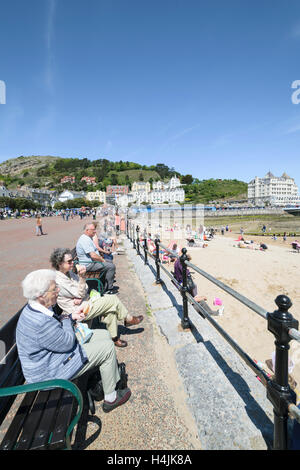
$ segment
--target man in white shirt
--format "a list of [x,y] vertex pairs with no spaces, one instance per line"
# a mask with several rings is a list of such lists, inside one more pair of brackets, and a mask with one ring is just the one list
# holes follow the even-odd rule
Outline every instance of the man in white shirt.
[[80,264],[86,266],[86,271],[99,271],[103,272],[107,285],[107,294],[115,294],[118,290],[118,288],[113,286],[115,275],[116,266],[112,263],[105,262],[104,258],[100,255],[92,239],[96,233],[96,229],[94,223],[89,223],[84,226],[84,233],[80,237],[77,242],[76,246],[76,250],[78,258]]

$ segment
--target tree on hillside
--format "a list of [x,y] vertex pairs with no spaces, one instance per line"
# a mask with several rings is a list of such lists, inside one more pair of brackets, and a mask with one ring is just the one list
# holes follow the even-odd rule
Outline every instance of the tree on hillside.
[[192,175],[188,174],[184,176],[182,176],[180,180],[182,184],[192,184],[194,179]]
[[169,172],[170,170],[168,166],[162,163],[158,163],[155,167],[155,169],[162,179],[164,179],[168,177],[169,176]]
[[118,185],[118,175],[114,173],[112,173],[110,177],[111,181],[111,184],[114,185]]

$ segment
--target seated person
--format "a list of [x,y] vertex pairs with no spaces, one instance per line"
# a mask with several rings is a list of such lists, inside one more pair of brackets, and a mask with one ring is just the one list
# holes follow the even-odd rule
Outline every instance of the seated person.
[[268,249],[267,245],[263,243],[261,243],[260,246],[260,250],[264,251]]
[[[204,296],[199,296],[197,293],[197,287],[192,278],[187,267],[187,273],[188,291],[199,304],[211,315],[217,316],[222,315],[224,311],[224,307],[222,307],[216,311],[213,311],[206,302],[207,298]],[[178,283],[182,285],[183,281],[183,270],[180,258],[177,258],[174,265],[174,276]],[[191,261],[191,255],[187,254],[188,261]],[[182,250],[179,254],[182,255]]]
[[103,236],[99,237],[98,236],[96,232],[92,240],[100,254],[105,260],[109,262],[113,262],[113,255],[116,254],[112,249],[112,242],[111,244],[105,243]]
[[[130,389],[116,390],[116,386],[120,378],[114,345],[107,330],[93,330],[93,334],[89,341],[81,346],[77,341],[73,327],[73,320],[81,321],[84,317],[82,306],[70,315],[62,315],[58,318],[52,308],[56,303],[59,290],[55,281],[56,275],[53,270],[41,269],[28,274],[22,282],[23,294],[28,302],[21,312],[16,329],[16,341],[24,377],[28,383],[33,383],[55,379],[73,380],[92,368],[98,367],[101,375],[104,393],[103,411],[109,412],[126,402],[131,394]],[[90,392],[97,401],[101,395],[101,390],[98,382]]]
[[107,284],[107,294],[115,294],[118,288],[113,286],[115,275],[116,268],[114,264],[110,262],[105,261],[97,249],[93,241],[93,237],[95,236],[96,232],[96,228],[94,223],[87,223],[84,227],[84,232],[77,241],[76,248],[79,263],[85,266],[87,271],[100,271],[102,275],[105,279]]
[[160,258],[162,263],[166,263],[170,264],[170,261],[169,254],[166,250],[162,250],[161,252],[160,250]]
[[[176,244],[178,243],[172,243],[168,245],[168,248],[174,252],[175,254],[179,255],[180,253],[180,247]],[[169,256],[170,262],[174,262],[177,258],[171,253],[169,253]]]
[[103,257],[108,261],[112,261],[113,259],[113,255],[118,254],[114,251],[113,250],[113,243],[114,243],[112,239],[108,239],[103,236],[101,236],[98,240],[98,242],[99,248],[103,250]]
[[[147,243],[147,248],[150,253],[154,256],[155,256],[156,250],[156,246],[152,239],[151,238],[151,233],[148,233],[148,235],[146,239]],[[145,238],[141,241],[141,244],[144,248],[145,242]]]
[[[124,249],[118,247],[117,239],[112,237],[105,231],[100,233],[99,232],[94,234],[93,241],[97,248],[100,253],[104,258],[105,259],[111,260],[113,259],[113,255],[124,252]],[[93,223],[94,224],[97,231],[98,226],[98,222]]]
[[143,320],[143,316],[131,316],[123,304],[116,295],[93,296],[90,298],[88,291],[88,287],[84,275],[87,269],[83,266],[77,265],[77,275],[73,271],[73,261],[70,249],[57,248],[52,253],[50,259],[51,265],[56,271],[56,282],[60,290],[57,299],[57,303],[65,315],[71,315],[79,310],[84,309],[86,313],[85,320],[87,321],[101,315],[101,320],[106,326],[115,345],[119,347],[127,347],[127,342],[119,338],[118,333],[118,325],[117,321],[124,321],[125,326],[137,325]]

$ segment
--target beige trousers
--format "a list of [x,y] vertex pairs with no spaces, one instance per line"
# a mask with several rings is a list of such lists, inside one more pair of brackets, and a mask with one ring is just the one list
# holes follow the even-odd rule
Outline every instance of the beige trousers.
[[95,367],[99,367],[102,380],[103,389],[105,394],[109,394],[114,391],[117,383],[120,379],[119,371],[116,357],[115,346],[108,331],[104,329],[93,330],[93,334],[88,343],[83,343],[82,347],[88,357],[88,361],[74,378],[79,377],[87,371]]
[[87,321],[92,319],[97,316],[101,316],[101,321],[106,324],[107,329],[109,332],[112,338],[116,338],[118,335],[118,320],[121,321],[125,319],[128,314],[128,312],[126,308],[119,299],[117,295],[111,295],[107,294],[99,298],[95,299],[93,303],[91,301],[91,307],[85,319]]

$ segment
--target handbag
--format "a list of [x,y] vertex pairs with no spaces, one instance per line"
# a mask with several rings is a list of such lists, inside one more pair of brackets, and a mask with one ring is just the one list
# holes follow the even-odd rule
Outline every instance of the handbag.
[[85,323],[77,322],[74,327],[75,334],[79,344],[83,344],[88,342],[92,336],[93,334],[93,332]]

